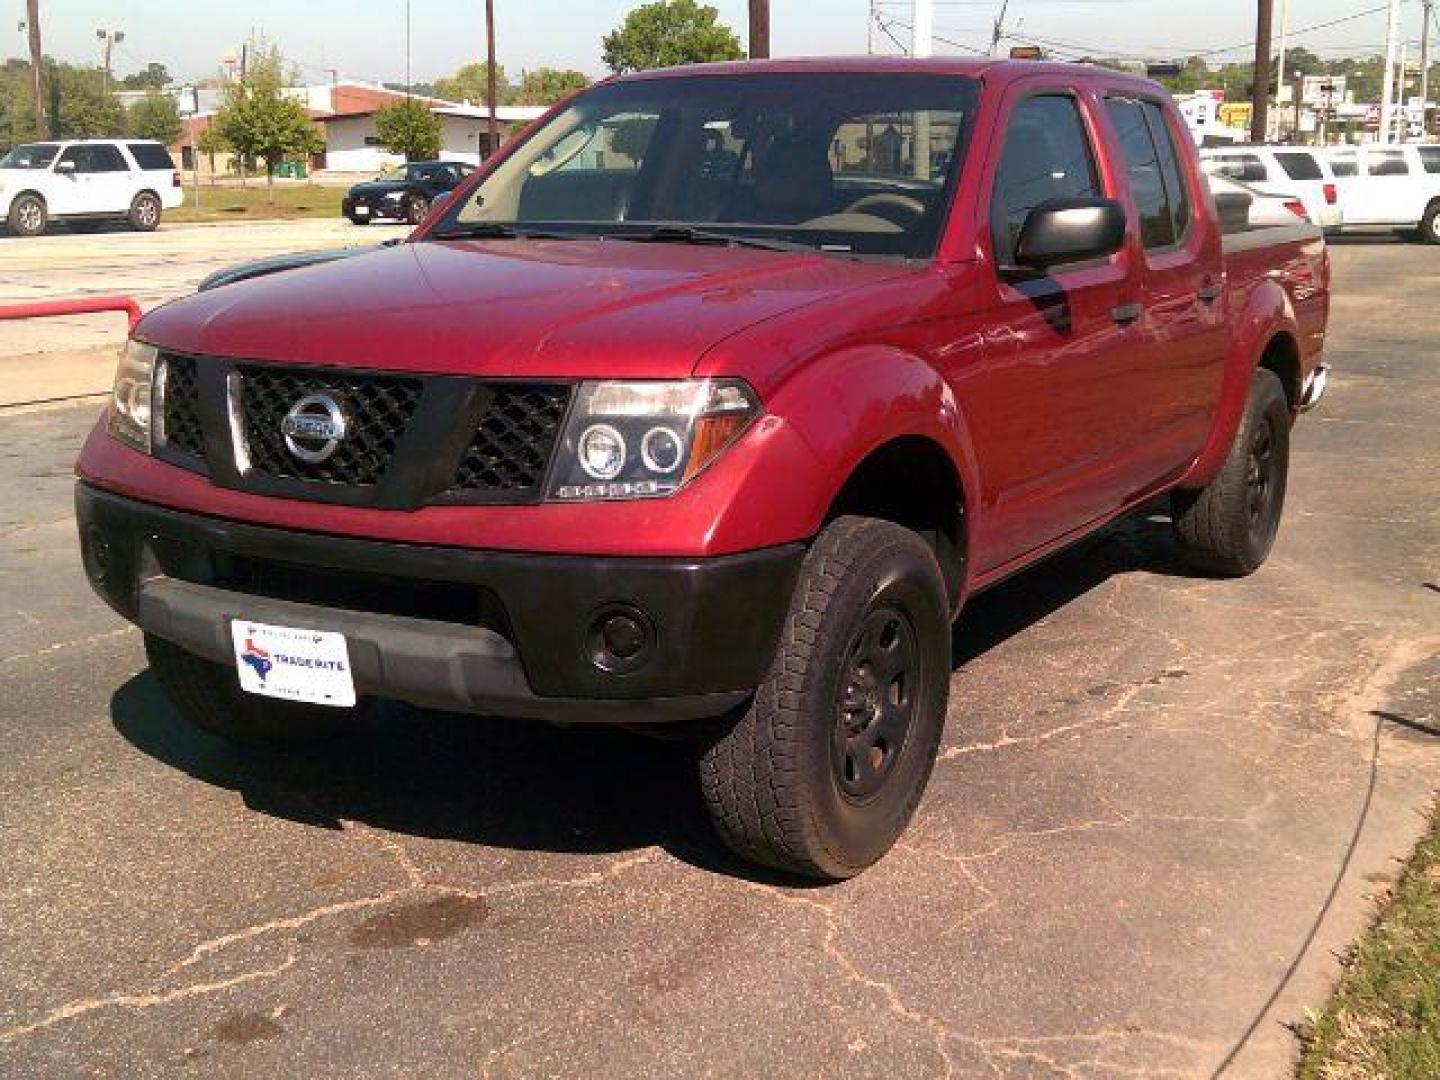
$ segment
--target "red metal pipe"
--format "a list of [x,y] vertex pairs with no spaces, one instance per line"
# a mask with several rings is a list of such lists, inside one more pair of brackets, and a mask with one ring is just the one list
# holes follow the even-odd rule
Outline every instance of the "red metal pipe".
[[18,304],[0,305],[0,321],[42,317],[102,313],[114,311],[126,313],[132,330],[143,314],[135,300],[127,296],[99,296],[69,300],[38,301]]

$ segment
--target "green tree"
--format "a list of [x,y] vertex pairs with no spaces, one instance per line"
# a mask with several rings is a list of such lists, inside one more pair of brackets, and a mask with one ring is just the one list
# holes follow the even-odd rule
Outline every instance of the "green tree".
[[[469,102],[475,104],[486,104],[488,91],[487,84],[488,65],[482,61],[461,66],[453,76],[437,79],[434,84],[435,93],[438,97],[457,102]],[[509,104],[513,101],[513,89],[507,80],[503,65],[496,64],[496,105]]]
[[517,103],[529,105],[550,105],[585,87],[590,81],[582,72],[566,69],[540,68],[524,74],[517,95]]
[[395,153],[402,154],[409,160],[428,160],[438,157],[441,144],[441,120],[425,103],[413,98],[409,98],[381,108],[376,115],[377,132],[383,146]]
[[215,172],[215,158],[218,153],[228,152],[231,148],[212,121],[200,130],[196,137],[196,148],[198,152],[206,155],[209,160],[211,173]]
[[30,69],[27,61],[11,59],[0,65],[0,151],[5,151],[17,144],[31,140],[35,135],[33,101],[31,88]]
[[730,28],[719,23],[717,8],[692,0],[657,0],[630,11],[622,24],[602,39],[602,57],[612,71],[619,73],[703,62],[742,59],[745,54],[738,37]]
[[60,63],[53,64],[47,75],[47,86],[51,100],[53,136],[62,139],[79,139],[122,136],[125,126],[125,112],[115,95],[107,92],[103,70]]
[[146,92],[145,97],[129,108],[128,133],[137,138],[154,140],[168,146],[178,142],[183,131],[183,127],[176,102],[170,95],[152,89]]
[[170,84],[172,80],[167,68],[163,63],[151,62],[142,71],[134,73],[123,78],[120,82],[121,89],[133,90],[162,89]]
[[323,140],[302,103],[284,93],[285,80],[282,58],[276,46],[253,47],[247,75],[227,89],[224,100],[213,121],[218,134],[243,161],[259,160],[265,164],[267,189],[272,188],[275,169],[288,157],[306,155],[323,150]]

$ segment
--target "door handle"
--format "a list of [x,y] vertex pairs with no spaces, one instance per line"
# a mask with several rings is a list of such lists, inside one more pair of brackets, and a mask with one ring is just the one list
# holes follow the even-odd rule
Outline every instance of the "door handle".
[[1132,303],[1119,306],[1113,309],[1111,313],[1112,320],[1119,325],[1126,325],[1136,322],[1141,319],[1144,313],[1143,305],[1136,303]]
[[1197,293],[1197,297],[1200,302],[1206,304],[1212,304],[1220,297],[1222,289],[1217,283],[1200,288]]

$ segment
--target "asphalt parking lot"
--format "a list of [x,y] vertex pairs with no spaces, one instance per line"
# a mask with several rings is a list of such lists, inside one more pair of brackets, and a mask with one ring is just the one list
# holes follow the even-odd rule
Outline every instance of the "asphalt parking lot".
[[[146,672],[140,639],[89,594],[72,537],[70,465],[97,405],[0,410],[0,1074],[12,1077],[199,1075],[415,1076],[532,1075],[1001,1076],[1284,1075],[1295,1044],[1288,1026],[1323,1000],[1343,950],[1417,836],[1440,774],[1440,741],[1419,731],[1440,716],[1440,346],[1428,297],[1440,286],[1440,250],[1367,242],[1338,246],[1329,397],[1297,430],[1288,513],[1271,563],[1247,581],[1200,580],[1179,570],[1164,521],[1144,514],[979,599],[961,618],[945,747],[928,794],[899,851],[844,886],[801,889],[757,875],[727,858],[708,832],[683,747],[633,737],[385,708],[350,739],[326,750],[272,757],[232,750],[181,725]],[[0,289],[11,300],[19,286],[0,244]],[[77,256],[74,280],[107,279]],[[175,284],[161,260],[156,291]]]

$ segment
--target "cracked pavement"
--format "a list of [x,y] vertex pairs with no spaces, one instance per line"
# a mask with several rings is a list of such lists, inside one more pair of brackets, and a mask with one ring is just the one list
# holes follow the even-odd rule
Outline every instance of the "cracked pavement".
[[1163,518],[1142,514],[973,602],[958,626],[952,698],[942,758],[913,827],[885,862],[844,886],[797,888],[734,864],[709,837],[683,745],[385,707],[349,740],[323,750],[271,757],[237,751],[182,727],[146,672],[140,640],[88,593],[72,537],[69,467],[95,407],[0,412],[0,1073],[8,1077],[597,1075],[1132,1076],[1285,1076],[1304,1008],[1320,1004],[1338,970],[1335,957],[1361,928],[1419,832],[1440,771],[1440,740],[1418,729],[1440,723],[1440,435],[1440,342],[1419,298],[1440,284],[1436,251],[1403,244],[1339,245],[1330,397],[1297,428],[1288,512],[1272,562],[1245,582],[1205,581],[1179,571]]

